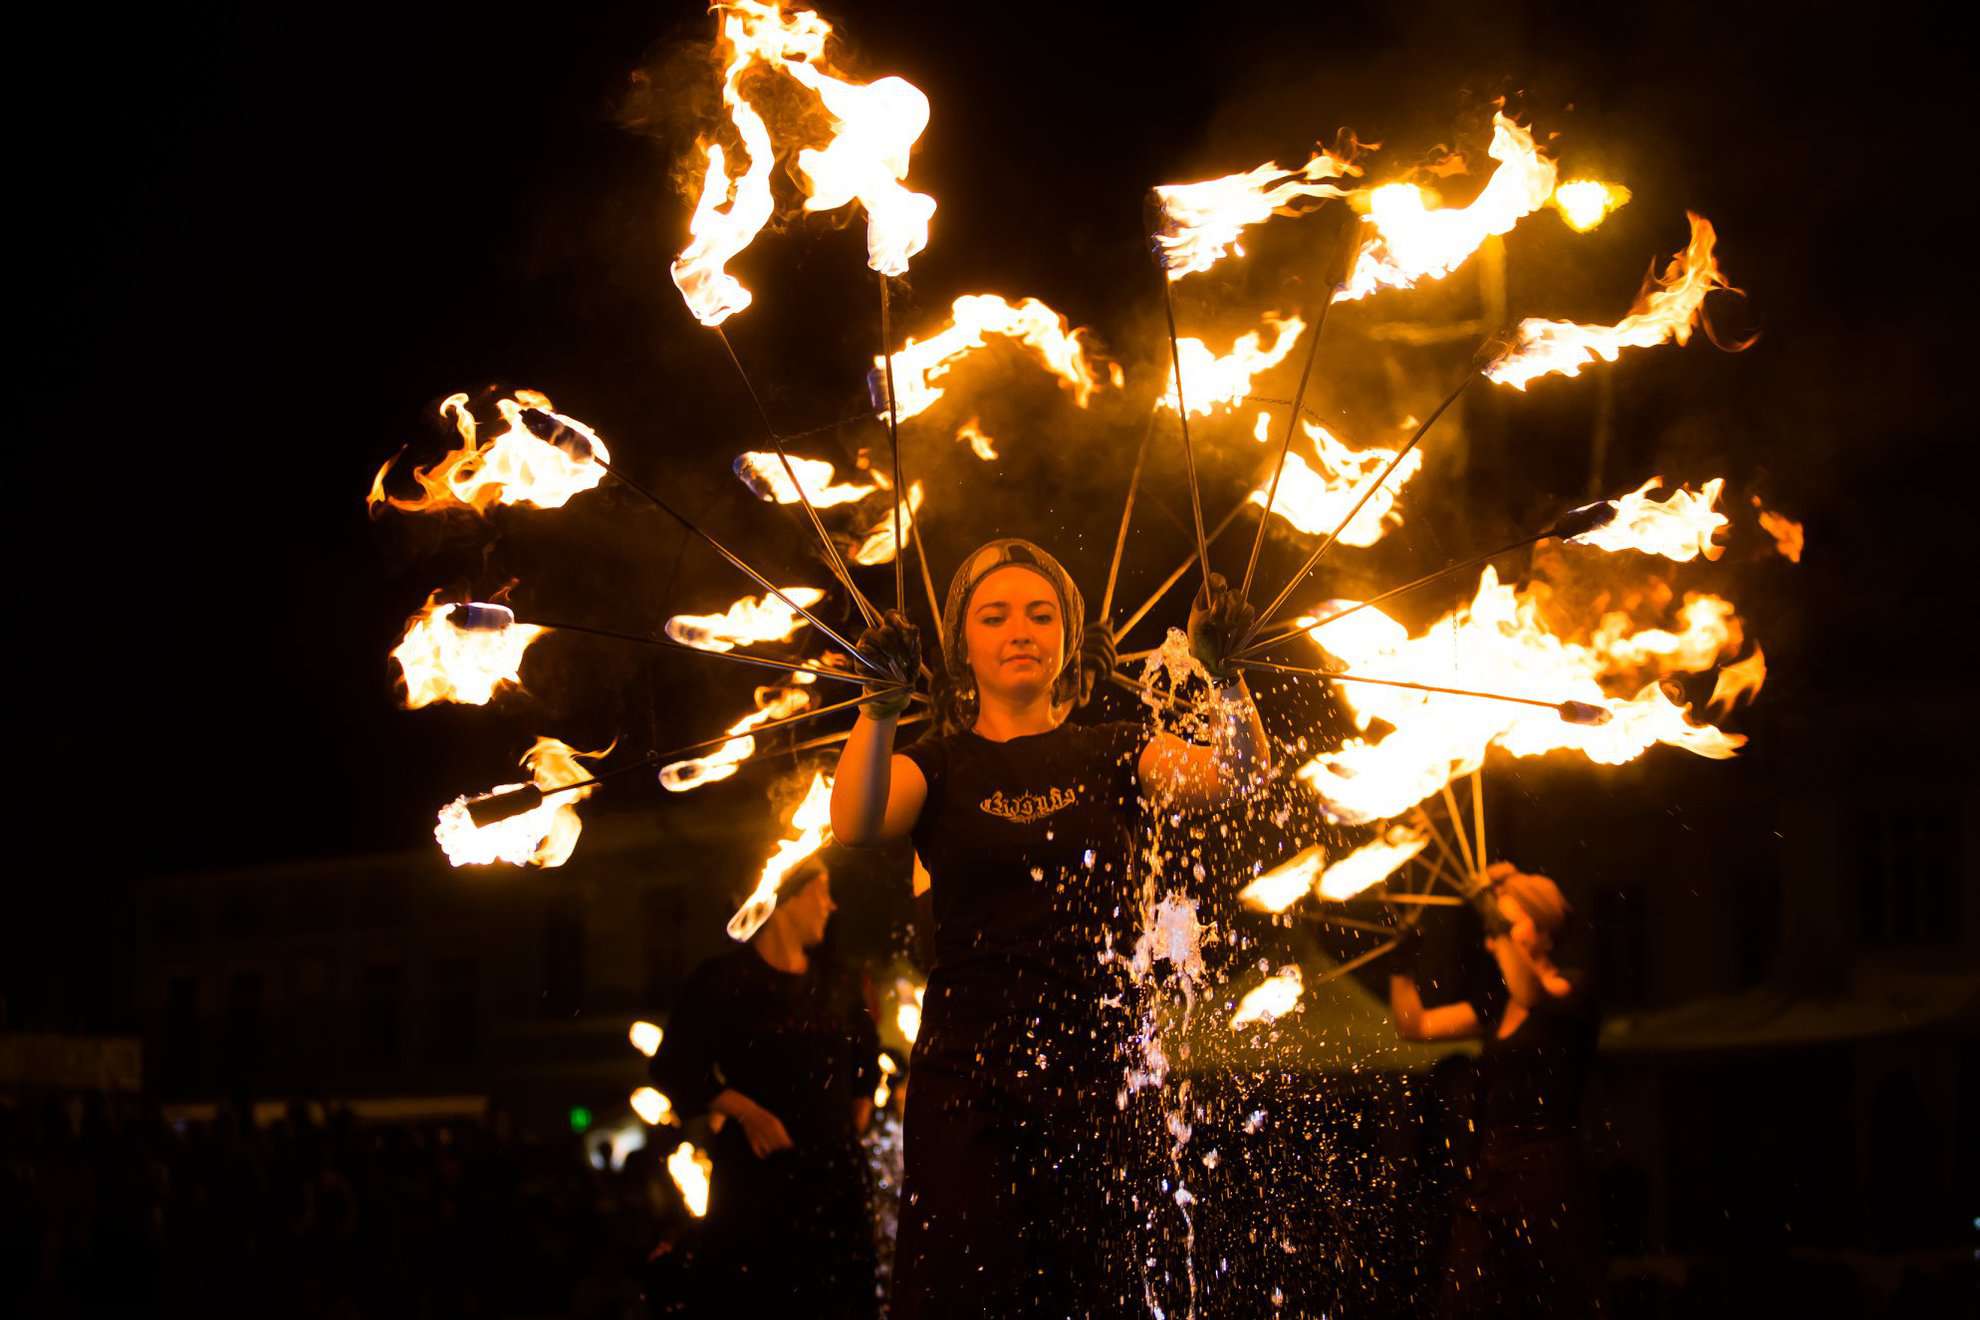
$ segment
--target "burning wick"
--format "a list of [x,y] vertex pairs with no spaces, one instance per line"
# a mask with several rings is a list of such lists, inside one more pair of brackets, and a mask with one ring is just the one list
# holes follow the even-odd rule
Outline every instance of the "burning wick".
[[660,757],[650,754],[636,763],[579,781],[548,789],[532,784],[522,785],[467,800],[465,809],[476,828],[484,828],[533,810],[549,797],[600,784],[619,776],[656,765]]
[[588,438],[559,421],[555,416],[539,408],[527,408],[520,411],[520,419],[525,427],[538,438],[557,447],[577,462],[589,462],[593,456],[593,448]]
[[455,606],[446,616],[449,623],[458,630],[469,632],[504,632],[516,622],[513,610],[498,604],[469,602]]

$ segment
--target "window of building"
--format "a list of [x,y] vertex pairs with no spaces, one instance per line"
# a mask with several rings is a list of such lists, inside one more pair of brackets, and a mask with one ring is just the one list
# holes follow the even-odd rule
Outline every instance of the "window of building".
[[259,896],[248,891],[246,887],[236,887],[223,895],[218,915],[219,934],[227,940],[246,940],[254,938],[262,932],[264,917],[263,908]]
[[1856,819],[1856,863],[1861,939],[1865,948],[1896,948],[1953,945],[1958,941],[1961,921],[1960,896],[1963,863],[1960,815],[1956,804],[1926,801],[1868,807]]
[[263,1065],[265,1056],[264,1021],[266,1013],[266,979],[260,972],[237,972],[228,980],[223,1051],[226,1072],[232,1081],[253,1079]]

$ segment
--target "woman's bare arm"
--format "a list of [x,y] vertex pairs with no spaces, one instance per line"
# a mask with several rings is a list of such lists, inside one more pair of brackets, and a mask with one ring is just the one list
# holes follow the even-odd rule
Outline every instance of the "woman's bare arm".
[[832,790],[830,812],[833,835],[838,842],[852,846],[875,844],[904,837],[912,830],[926,798],[926,780],[913,761],[892,751],[898,716],[875,718],[862,710],[841,752]]
[[1480,1024],[1472,1004],[1462,1002],[1428,1008],[1423,1005],[1418,987],[1411,977],[1398,974],[1390,977],[1390,1000],[1392,1016],[1400,1039],[1416,1041],[1432,1041],[1473,1037],[1479,1034]]
[[1158,733],[1144,750],[1138,768],[1143,791],[1165,803],[1191,809],[1208,809],[1219,805],[1251,783],[1270,763],[1270,746],[1257,710],[1241,678],[1213,690],[1211,698],[1211,743],[1207,746],[1195,745],[1168,733]]

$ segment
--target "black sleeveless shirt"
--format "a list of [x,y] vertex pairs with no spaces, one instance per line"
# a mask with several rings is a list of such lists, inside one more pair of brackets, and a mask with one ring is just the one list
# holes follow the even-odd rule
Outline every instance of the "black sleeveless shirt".
[[1102,1009],[1119,982],[1107,950],[1126,957],[1133,923],[1134,838],[1139,809],[1138,762],[1152,732],[1147,725],[1124,722],[1092,726],[1064,724],[1048,732],[996,743],[973,732],[925,739],[903,750],[927,780],[927,797],[911,837],[932,881],[936,963],[928,988],[914,1060],[1006,1075],[1105,1063],[1111,1042],[1100,1028]]

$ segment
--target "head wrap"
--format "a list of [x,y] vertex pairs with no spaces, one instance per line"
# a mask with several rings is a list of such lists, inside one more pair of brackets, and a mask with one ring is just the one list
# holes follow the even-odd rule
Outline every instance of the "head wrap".
[[1083,598],[1067,571],[1049,552],[1021,538],[1002,538],[985,544],[966,558],[953,577],[947,593],[942,620],[943,651],[949,678],[959,688],[966,691],[972,678],[967,655],[964,624],[969,602],[976,588],[991,572],[1013,565],[1029,568],[1051,584],[1059,598],[1065,641],[1065,664],[1054,684],[1076,672],[1083,632]]

